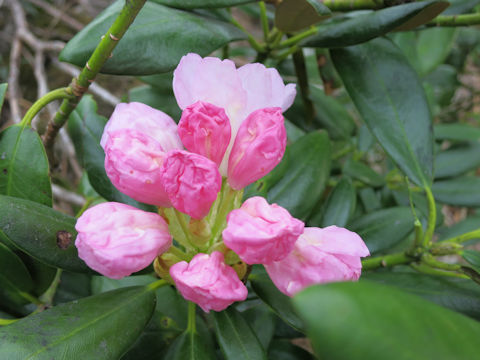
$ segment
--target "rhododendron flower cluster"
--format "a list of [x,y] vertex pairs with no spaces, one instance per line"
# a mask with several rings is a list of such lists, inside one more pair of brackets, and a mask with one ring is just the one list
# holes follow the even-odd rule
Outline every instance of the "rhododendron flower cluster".
[[282,112],[291,107],[296,93],[294,84],[285,85],[276,69],[268,69],[261,64],[248,64],[237,69],[232,61],[189,54],[183,57],[174,73],[173,88],[178,104],[183,111],[178,125],[167,114],[140,103],[118,104],[105,128],[101,141],[105,154],[105,167],[107,175],[118,190],[141,202],[157,206],[158,214],[143,211],[124,204],[109,202],[91,207],[78,219],[76,244],[79,255],[91,268],[108,277],[121,279],[154,263],[155,273],[176,286],[185,299],[195,302],[205,311],[221,311],[234,302],[246,299],[248,291],[244,284],[247,266],[263,264],[272,280],[279,290],[289,296],[312,284],[336,281],[357,280],[361,272],[361,258],[370,254],[358,234],[333,226],[325,228],[305,228],[304,223],[293,217],[287,210],[260,197],[252,197],[241,204],[243,188],[269,173],[282,159],[286,145],[286,134]]

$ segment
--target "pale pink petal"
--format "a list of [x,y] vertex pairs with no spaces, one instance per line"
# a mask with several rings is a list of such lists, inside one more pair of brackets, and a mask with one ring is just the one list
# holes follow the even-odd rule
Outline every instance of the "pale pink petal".
[[106,173],[113,185],[121,192],[129,196],[138,201],[163,207],[171,207],[170,201],[164,190],[161,178],[161,168],[166,154],[162,149],[161,145],[151,137],[135,130],[127,130],[123,129],[115,132],[111,132],[105,147],[105,167]]
[[248,290],[238,277],[235,271],[229,266],[225,264],[223,254],[217,251],[210,254],[198,254],[188,263],[183,261],[173,265],[170,269],[170,274],[178,290],[184,298],[197,304],[207,313],[211,310],[218,311],[224,310],[234,302],[245,300],[248,294]]
[[[285,259],[264,265],[270,277],[279,290],[288,296],[292,296],[304,288],[314,284],[342,281],[356,281],[360,277],[361,271],[361,257],[368,256],[368,251],[358,244],[353,245],[348,243],[349,238],[353,244],[359,240],[363,242],[356,234],[344,229],[347,233],[335,229],[305,228],[304,233],[298,239],[292,252]],[[340,250],[338,253],[328,242],[333,242],[332,231],[338,235],[339,240],[343,245],[355,249],[352,251],[348,250],[344,251],[341,245],[335,248]],[[348,252],[355,253],[355,255],[345,254]]]
[[236,119],[237,113],[245,107],[246,95],[234,64],[232,60],[221,60],[217,58],[211,57],[202,58],[196,54],[190,53],[183,57],[174,72],[173,87],[174,92],[178,105],[182,110],[198,101],[208,102],[224,109],[231,120]]
[[85,211],[77,221],[76,228],[78,233],[75,243],[80,258],[92,269],[110,278],[117,279],[127,276],[144,268],[151,264],[156,257],[166,251],[171,246],[172,240],[168,230],[168,226],[161,216],[157,214],[143,211],[124,204],[110,202],[97,205]]
[[296,240],[303,232],[304,226],[303,222],[292,217],[287,210],[275,204],[269,205],[265,199],[261,197],[252,197],[245,201],[241,208],[231,211],[227,218],[227,226],[222,235],[225,245],[234,251],[246,264],[264,264],[283,259],[293,250]]
[[114,111],[111,116],[104,129],[100,144],[104,149],[111,133],[121,130],[128,129],[135,130],[151,137],[157,141],[165,152],[174,149],[179,149],[183,148],[177,132],[177,126],[171,117],[161,111],[144,104],[135,102],[129,103],[121,103],[116,106]]
[[239,68],[238,72],[242,82],[242,85],[247,94],[247,104],[244,112],[246,116],[258,109],[270,107],[279,107],[285,112],[293,103],[296,93],[295,84],[291,84],[285,85],[280,75],[276,69],[272,68],[266,68],[263,64],[257,63],[245,65]]

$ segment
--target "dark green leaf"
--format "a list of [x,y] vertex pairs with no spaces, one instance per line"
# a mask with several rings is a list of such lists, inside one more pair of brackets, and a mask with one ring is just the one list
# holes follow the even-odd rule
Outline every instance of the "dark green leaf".
[[480,320],[480,287],[470,280],[464,279],[459,279],[442,276],[435,276],[414,272],[408,269],[396,267],[394,271],[365,272],[360,279],[365,279],[393,286],[413,294],[420,296],[437,304],[448,308],[454,311],[460,312],[475,319]]
[[373,188],[369,187],[358,190],[358,194],[364,209],[366,213],[368,213],[372,212],[381,208],[382,206],[380,199],[378,195]]
[[[181,57],[190,52],[197,53],[202,56],[206,56],[232,41],[244,39],[245,35],[239,30],[230,24],[191,13],[166,7],[149,1],[144,6],[123,38],[113,52],[113,56],[102,68],[102,72],[111,74],[136,75],[146,75],[170,71],[176,67]],[[80,66],[84,65],[100,40],[119,13],[124,4],[123,0],[118,0],[111,5],[66,44],[60,55],[60,60]]]
[[[287,162],[287,168],[281,179],[268,191],[267,200],[271,203],[276,203],[284,207],[295,217],[303,220],[307,218],[313,209],[316,203],[323,192],[330,172],[330,141],[326,132],[322,131],[318,132],[312,132],[296,141],[294,144],[290,145],[289,155],[285,160]],[[278,166],[282,166],[283,160]]]
[[243,4],[254,2],[259,0],[149,0],[156,3],[172,7],[179,8],[188,9],[211,8],[217,8],[230,7],[238,5]]
[[49,266],[22,252],[18,251],[17,254],[25,265],[32,278],[34,284],[34,288],[32,289],[32,293],[37,296],[42,295],[48,288],[51,284],[55,276],[57,269],[53,267]]
[[46,264],[52,266],[75,272],[92,272],[78,256],[76,247],[74,245],[75,238],[77,234],[75,228],[76,219],[43,205],[37,203],[22,199],[0,195],[0,231],[13,243],[24,252]]
[[480,0],[449,0],[450,6],[441,14],[444,15],[456,15],[466,13],[473,9],[474,7],[480,3]]
[[480,143],[472,145],[453,149],[441,152],[435,157],[435,178],[452,177],[460,175],[470,170],[477,168],[480,164]]
[[328,197],[326,207],[321,226],[322,227],[333,225],[344,227],[353,213],[356,205],[356,195],[354,186],[349,178],[342,178]]
[[477,273],[480,273],[480,252],[473,250],[464,250],[462,253],[462,257],[466,260]]
[[4,100],[5,94],[7,90],[8,85],[7,83],[3,83],[1,84],[0,85],[0,112],[1,112]]
[[343,227],[347,224],[354,211],[356,204],[356,192],[351,180],[348,178],[342,178],[328,196],[323,212],[319,212],[319,214],[315,214],[310,218],[308,222],[310,226],[327,227],[325,226],[335,225]]
[[164,359],[167,360],[211,360],[216,358],[214,352],[213,348],[209,347],[204,340],[200,334],[197,332],[186,331],[178,337],[170,347]]
[[457,77],[458,74],[456,69],[452,66],[447,64],[441,64],[432,72],[423,78],[424,87],[430,87],[432,90],[433,98],[437,106],[432,109],[437,114],[439,114],[443,108],[451,104],[452,99],[459,84]]
[[240,313],[232,307],[220,312],[214,312],[212,316],[215,328],[215,332],[222,351],[227,360],[249,360],[266,359],[266,353],[255,334]]
[[445,204],[461,206],[474,207],[480,206],[480,178],[471,176],[473,177],[462,177],[449,180],[440,181],[436,181],[433,185],[432,189],[436,200]]
[[327,16],[331,15],[330,9],[320,2],[313,0],[284,0],[277,5],[275,15],[275,26],[283,32],[294,32],[300,30],[317,23]]
[[72,137],[76,143],[77,152],[83,155],[83,161],[91,186],[103,197],[109,201],[114,201],[128,204],[147,211],[154,211],[154,207],[137,202],[126,195],[118,191],[110,181],[106,174],[104,166],[105,153],[100,145],[100,141],[107,119],[97,114],[97,105],[90,95],[85,95],[70,116],[68,124],[69,132],[73,134]]
[[313,356],[309,353],[301,348],[292,344],[291,341],[285,340],[277,340],[279,339],[273,341],[269,350],[268,355],[268,360],[314,360]]
[[[71,360],[98,359],[108,359],[117,360],[135,341],[149,320],[153,312],[155,304],[155,296],[153,291],[145,287],[129,287],[59,305],[53,308],[19,321],[0,330],[0,341],[2,345],[2,356],[9,360],[24,359],[67,359]],[[121,328],[121,337],[118,333]]]
[[247,322],[251,327],[261,344],[264,349],[268,349],[270,343],[274,335],[276,321],[278,318],[268,306],[261,302],[259,304],[249,308],[242,312],[242,316]]
[[61,277],[60,283],[55,294],[54,300],[54,304],[65,303],[92,295],[91,287],[91,283],[92,275],[83,273],[75,273],[71,272],[63,271]]
[[385,34],[394,30],[405,30],[408,28],[414,28],[429,21],[442,12],[448,6],[448,2],[426,1],[404,4],[366,13],[362,12],[354,15],[350,14],[340,17],[335,17],[330,23],[319,26],[317,34],[304,41],[303,45],[309,47],[317,47],[338,48],[362,43]]
[[30,200],[52,207],[52,198],[48,160],[41,140],[37,132],[28,126],[24,128],[20,125],[13,125],[4,130],[0,134],[0,194],[12,196]]
[[367,185],[374,187],[379,187],[384,185],[385,181],[383,177],[368,166],[362,163],[349,158],[345,163],[343,167],[343,173],[353,178],[358,180]]
[[432,71],[439,65],[443,63],[448,55],[452,47],[456,32],[456,28],[432,28],[420,31],[417,40],[418,58],[420,60],[421,74],[426,74]]
[[307,330],[316,354],[321,358],[327,358],[333,360],[359,359],[384,360],[386,355],[395,360],[412,359],[473,359],[478,357],[477,341],[480,334],[480,324],[474,320],[449,310],[430,303],[418,297],[384,285],[364,281],[357,283],[336,283],[311,287],[296,295],[293,300],[296,309],[307,324]]
[[390,40],[380,38],[361,45],[331,51],[332,58],[349,94],[367,125],[379,142],[402,170],[412,181],[421,186],[428,186],[431,182],[433,169],[433,144],[432,121],[425,93],[416,73],[408,63],[399,49]]
[[0,243],[0,299],[6,300],[10,303],[17,304],[24,304],[29,302],[22,294],[27,293],[33,289],[34,284],[28,271],[24,264],[18,256],[6,246]]
[[406,207],[392,207],[394,208],[382,209],[365,215],[353,221],[348,227],[348,229],[356,232],[363,238],[371,254],[384,251],[394,246],[403,240],[413,231],[414,225],[414,219],[410,208]]
[[455,123],[451,124],[439,124],[435,125],[434,130],[435,140],[445,140],[468,141],[480,141],[480,128],[474,127],[467,124],[462,124]]
[[330,96],[325,95],[324,91],[314,86],[310,88],[311,98],[315,106],[316,112],[315,120],[319,122],[321,126],[325,128],[332,139],[349,139],[355,128],[355,124],[352,117],[345,109],[345,107],[334,98]]
[[250,274],[249,280],[255,293],[282,319],[295,329],[300,330],[303,328],[303,323],[294,312],[290,298],[280,292],[275,286],[266,273],[261,274]]

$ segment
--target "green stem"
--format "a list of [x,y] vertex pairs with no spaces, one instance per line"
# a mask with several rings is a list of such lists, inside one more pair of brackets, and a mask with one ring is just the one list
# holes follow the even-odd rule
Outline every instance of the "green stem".
[[238,28],[247,35],[247,39],[250,44],[258,53],[262,53],[266,51],[265,47],[258,43],[252,35],[234,18],[232,17],[229,22]]
[[266,6],[264,1],[260,1],[259,3],[260,11],[261,22],[264,36],[265,42],[268,42],[269,34],[269,25],[268,21],[267,12]]
[[54,297],[61,280],[62,269],[57,269],[55,276],[50,286],[40,298],[41,301],[47,306],[51,306],[53,302]]
[[25,115],[21,122],[21,126],[25,127],[31,124],[32,121],[39,111],[40,111],[47,105],[52,102],[56,100],[63,99],[69,99],[73,97],[71,90],[68,88],[60,88],[49,92],[35,102],[30,108]]
[[413,263],[409,265],[416,270],[416,271],[431,275],[442,276],[461,278],[465,279],[469,279],[469,277],[465,275],[454,272],[441,270],[436,269],[424,264],[413,264]]
[[189,301],[188,304],[188,319],[187,330],[185,331],[192,333],[196,333],[196,304],[192,302]]
[[168,282],[162,279],[159,280],[154,282],[146,286],[150,290],[155,290],[166,285],[168,285]]
[[87,198],[85,203],[82,207],[77,213],[75,217],[78,218],[87,210],[94,200],[93,198]]
[[297,46],[293,46],[285,51],[275,56],[275,57],[278,61],[279,64],[291,55],[296,53],[300,50],[302,49]]
[[429,245],[432,241],[435,229],[436,221],[436,207],[434,198],[431,189],[426,185],[425,189],[428,205],[428,222],[426,231],[424,236],[422,245],[425,247]]
[[311,27],[310,29],[291,37],[282,42],[275,47],[279,49],[280,49],[289,47],[295,45],[302,40],[317,33],[318,29],[315,27]]
[[462,243],[473,239],[480,239],[480,229],[479,229],[454,237],[441,241],[441,243],[446,242]]
[[125,0],[125,4],[119,14],[94,51],[85,65],[78,77],[73,79],[69,87],[70,91],[73,95],[72,97],[64,100],[54,118],[49,124],[44,139],[44,144],[50,159],[53,159],[52,149],[55,138],[59,130],[65,123],[76,106],[105,63],[111,56],[114,49],[136,17],[147,0]]
[[431,267],[440,269],[448,271],[459,271],[461,268],[461,266],[457,264],[449,264],[442,262],[438,260],[432,255],[427,253],[422,255],[421,262]]
[[4,319],[0,318],[0,326],[4,326],[9,325],[21,319]]
[[192,242],[191,240],[189,228],[185,218],[184,214],[180,212],[176,209],[174,209],[174,212],[177,220],[184,234],[185,238],[190,245],[196,247]]
[[173,245],[166,251],[174,255],[180,259],[187,261],[189,261],[192,259],[187,254]]
[[41,301],[37,298],[28,293],[24,292],[19,292],[20,295],[25,299],[31,303],[36,304],[34,305],[42,306],[44,305],[42,301]]
[[382,267],[391,267],[397,265],[404,264],[408,264],[417,260],[415,257],[408,256],[404,253],[397,253],[393,254],[387,255],[377,257],[369,258],[362,260],[362,270],[371,270]]
[[480,13],[476,13],[472,14],[453,15],[449,16],[438,16],[428,23],[427,26],[440,26],[444,27],[467,26],[476,25],[480,24]]
[[333,11],[347,11],[363,9],[379,9],[385,7],[385,1],[365,0],[323,0],[323,4]]

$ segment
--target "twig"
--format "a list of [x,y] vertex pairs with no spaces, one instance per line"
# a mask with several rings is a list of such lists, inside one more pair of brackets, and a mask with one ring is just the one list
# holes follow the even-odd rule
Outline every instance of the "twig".
[[81,207],[85,204],[87,200],[83,197],[82,196],[75,193],[67,190],[55,184],[52,184],[52,189],[53,195],[54,197],[71,204]]
[[18,82],[20,62],[20,58],[22,45],[20,39],[20,38],[17,34],[12,41],[12,46],[10,54],[10,61],[9,66],[10,70],[8,80],[9,103],[11,114],[12,121],[15,123],[19,123],[22,117],[18,101],[20,97],[20,91]]
[[77,31],[79,31],[84,28],[84,24],[73,18],[49,4],[42,0],[29,0],[29,2],[42,9],[50,15],[55,18],[61,21],[66,25]]

